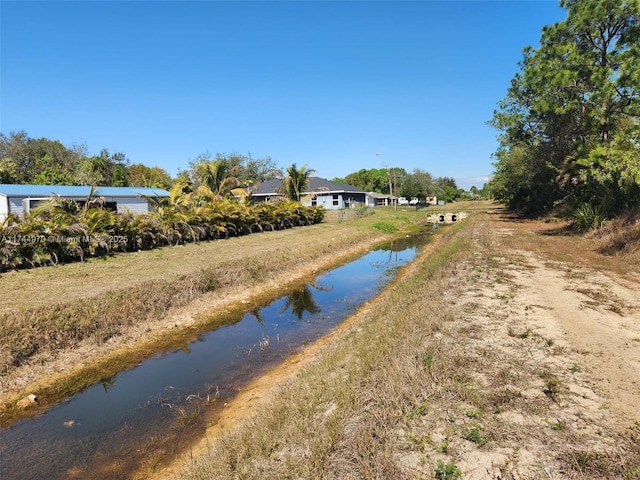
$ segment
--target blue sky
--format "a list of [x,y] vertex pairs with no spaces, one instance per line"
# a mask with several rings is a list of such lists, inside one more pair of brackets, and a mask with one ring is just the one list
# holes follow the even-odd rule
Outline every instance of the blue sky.
[[438,176],[454,177],[459,187],[481,186],[493,170],[491,155],[497,148],[496,131],[486,125],[498,101],[504,97],[526,45],[537,46],[542,27],[565,19],[565,12],[555,0],[449,1],[234,1],[0,1],[1,40],[0,132],[25,130],[30,137],[56,139],[68,146],[83,142],[94,155],[104,148],[125,153],[130,162],[163,167],[173,176],[201,153],[240,153],[260,157],[269,156],[281,167],[306,165],[323,178],[342,177],[363,168],[401,167],[411,172],[416,167]]

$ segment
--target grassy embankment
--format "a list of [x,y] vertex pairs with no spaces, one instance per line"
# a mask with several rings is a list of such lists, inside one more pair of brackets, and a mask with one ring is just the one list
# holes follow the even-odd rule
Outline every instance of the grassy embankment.
[[[512,323],[500,313],[511,294],[519,289],[507,269],[529,268],[508,250],[523,237],[501,237],[491,230],[487,214],[479,213],[445,232],[438,248],[426,252],[383,293],[355,314],[347,329],[296,376],[237,425],[209,439],[205,453],[190,459],[175,477],[187,480],[241,478],[333,478],[402,479],[417,478],[458,479],[464,470],[475,478],[553,478],[561,471],[564,478],[640,478],[640,431],[620,436],[607,423],[599,424],[581,409],[582,396],[572,392],[571,382],[581,381],[577,364],[556,365],[568,361],[567,353],[552,340]],[[474,298],[487,302],[486,323],[468,320],[479,308]]]
[[[409,478],[394,459],[398,429],[402,430],[410,419],[419,418],[432,408],[435,395],[432,384],[442,382],[444,388],[462,392],[468,388],[458,365],[452,364],[437,335],[452,314],[442,293],[443,269],[470,250],[470,237],[460,231],[468,232],[470,228],[460,225],[444,233],[448,238],[440,240],[437,251],[431,250],[399,276],[387,291],[355,314],[352,325],[342,337],[335,341],[291,382],[236,429],[222,433],[206,452],[192,461],[176,477],[188,479],[243,478]],[[452,368],[460,373],[451,376]]]
[[[0,290],[3,296],[0,311],[0,389],[2,396],[0,407],[0,425],[21,414],[15,408],[15,401],[29,393],[36,393],[39,398],[38,407],[42,408],[84,387],[136,363],[157,351],[183,343],[196,332],[224,323],[229,314],[242,303],[243,308],[313,274],[337,264],[390,236],[391,231],[411,231],[430,214],[430,210],[405,209],[397,211],[381,208],[372,215],[356,218],[353,212],[340,212],[329,215],[324,224],[221,240],[112,256],[80,263],[6,273],[0,276]],[[218,309],[216,314],[168,326],[163,320],[195,302],[205,300]],[[81,350],[85,352],[77,365],[64,363],[65,355]],[[59,365],[58,371],[50,371],[50,365]]]

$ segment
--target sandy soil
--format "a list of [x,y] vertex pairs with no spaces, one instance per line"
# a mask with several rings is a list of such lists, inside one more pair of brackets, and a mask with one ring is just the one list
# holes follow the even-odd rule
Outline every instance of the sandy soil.
[[[620,435],[640,434],[640,265],[627,263],[624,258],[606,257],[596,253],[595,247],[579,237],[559,235],[562,225],[517,220],[498,213],[489,215],[489,223],[473,231],[474,249],[469,261],[452,270],[445,293],[457,314],[446,327],[456,341],[450,345],[464,352],[475,369],[471,373],[489,389],[503,388],[505,384],[517,386],[522,393],[524,407],[511,409],[499,415],[499,426],[490,445],[479,449],[467,442],[453,445],[464,479],[574,478],[563,476],[558,461],[561,451],[571,455],[583,447],[595,451],[611,452],[618,448]],[[152,478],[173,479],[188,458],[198,455],[223,431],[234,426],[287,382],[294,381],[300,369],[317,357],[331,341],[366,317],[367,308],[376,308],[373,301],[353,319],[240,392],[236,398],[226,404],[219,418],[202,439],[195,439],[191,451]],[[158,330],[185,327],[201,312],[211,306],[212,298],[204,298],[189,308],[178,311],[157,325],[143,326],[141,332],[132,332],[131,338],[138,338],[151,328]],[[405,446],[396,457],[417,478],[432,478],[434,472],[420,465],[421,454]],[[61,364],[44,364],[33,376],[66,368]],[[446,423],[449,410],[433,413],[435,421]],[[425,420],[430,438],[438,438],[440,432]],[[276,289],[291,279],[278,278],[268,287]],[[317,270],[321,265],[307,265],[305,274]],[[88,355],[77,351],[72,364]],[[242,298],[228,296],[226,301],[243,302]],[[539,477],[541,461],[547,476]],[[586,474],[583,478],[600,478]]]
[[[620,438],[640,433],[640,280],[638,265],[628,265],[623,258],[604,257],[595,253],[595,248],[576,237],[556,235],[560,226],[540,222],[518,221],[500,214],[492,214],[489,224],[474,232],[474,258],[452,271],[447,294],[457,314],[447,327],[448,332],[456,332],[454,348],[461,349],[474,367],[469,369],[487,389],[504,390],[505,385],[516,386],[522,393],[522,408],[512,408],[500,415],[490,446],[479,449],[466,440],[452,446],[464,479],[601,478],[586,467],[583,476],[564,476],[567,458],[578,458],[582,449],[611,456],[621,444]],[[225,429],[231,428],[286,382],[295,380],[296,374],[334,338],[353,325],[348,322],[333,334],[257,381],[227,404],[219,420],[191,450],[190,457],[198,455]],[[422,465],[422,452],[413,452],[405,446],[397,455],[398,461],[418,478],[432,478],[433,472]],[[188,458],[181,458],[153,478],[172,479]],[[444,416],[438,420],[443,433],[449,426],[453,406],[432,414]],[[425,419],[429,437],[437,440],[440,431]],[[365,310],[357,314],[360,319],[367,316]]]
[[[629,265],[624,258],[604,257],[594,253],[595,246],[585,247],[571,237],[553,237],[553,242],[547,242],[544,225],[538,224],[538,229],[534,234],[538,242],[538,252],[511,247],[506,254],[514,260],[507,268],[513,275],[512,296],[503,307],[512,323],[520,323],[567,351],[560,359],[565,364],[573,360],[588,375],[590,386],[602,397],[605,408],[610,409],[622,425],[640,422],[640,313],[640,288],[639,265]],[[495,221],[496,237],[510,237],[530,233],[531,225]],[[565,257],[567,261],[557,261],[558,256]]]
[[[497,417],[493,426],[487,427],[493,441],[481,449],[467,441],[456,444],[463,479],[608,478],[613,464],[624,457],[640,431],[640,285],[637,265],[630,266],[624,260],[595,254],[595,247],[577,237],[558,235],[561,226],[529,221],[518,221],[495,214],[489,225],[476,232],[474,256],[479,260],[462,265],[453,275],[452,307],[459,313],[448,329],[463,335],[460,344],[451,346],[463,350],[472,366],[469,370],[489,392],[518,391],[523,395]],[[640,473],[640,464],[633,468],[633,475]],[[427,475],[414,464],[415,472]],[[623,475],[611,478],[636,478]]]

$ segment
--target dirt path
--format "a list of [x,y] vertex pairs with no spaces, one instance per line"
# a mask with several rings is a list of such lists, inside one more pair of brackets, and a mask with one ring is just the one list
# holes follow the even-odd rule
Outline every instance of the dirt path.
[[[502,213],[492,213],[472,231],[473,247],[467,260],[456,265],[443,281],[442,299],[446,297],[451,314],[435,335],[438,346],[459,362],[464,362],[464,372],[475,386],[456,386],[469,400],[452,400],[461,394],[447,390],[447,378],[429,394],[432,405],[415,418],[399,429],[407,433],[386,447],[411,478],[432,478],[435,461],[453,459],[464,479],[633,478],[640,474],[637,440],[640,429],[640,283],[637,265],[629,265],[622,259],[600,256],[584,238],[558,235],[561,225],[516,220]],[[275,394],[284,382],[295,382],[295,373],[319,355],[333,338],[355,328],[368,315],[373,316],[377,305],[373,301],[369,309],[329,337],[249,388],[228,404],[220,422],[208,431],[208,435],[192,453],[204,451],[222,431],[234,427],[254,411],[257,404]],[[187,459],[177,460],[171,467],[153,478],[173,479]],[[468,436],[476,428],[477,437]]]
[[580,355],[586,371],[591,374],[595,389],[602,393],[610,407],[620,415],[631,421],[640,421],[640,345],[640,289],[634,285],[603,273],[585,269],[572,269],[566,272],[564,265],[558,265],[552,270],[537,258],[529,255],[529,264],[533,267],[525,284],[528,288],[527,300],[547,306],[536,319],[542,330],[557,330],[559,335],[564,338],[573,351]]
[[[509,254],[520,259],[523,267],[513,270],[517,289],[507,308],[535,331],[566,347],[577,362],[577,367],[589,374],[592,386],[606,401],[607,407],[613,410],[622,423],[640,422],[640,317],[640,283],[625,260],[595,255],[593,247],[585,252],[585,244],[577,245],[576,239],[569,236],[546,236],[540,228],[535,234],[537,251],[519,249],[511,242]],[[497,219],[494,223],[498,237],[531,236],[531,225],[526,223],[506,223]],[[560,255],[571,261],[556,261]],[[525,247],[530,244],[526,237],[522,243]]]
[[[465,266],[460,274],[453,308],[464,313],[449,327],[465,334],[463,349],[481,365],[474,372],[489,391],[517,391],[521,405],[501,413],[499,423],[492,426],[493,437],[500,445],[478,451],[461,445],[461,467],[464,479],[503,478],[540,478],[540,465],[551,478],[609,478],[610,470],[615,470],[622,453],[638,434],[640,423],[640,286],[636,276],[637,266],[631,267],[620,259],[601,257],[577,237],[549,235],[549,231],[557,228],[539,222],[517,221],[495,214],[488,226],[477,232],[475,256],[477,261]],[[580,476],[562,475],[568,464],[580,471]],[[638,475],[640,468],[626,465],[620,469]]]

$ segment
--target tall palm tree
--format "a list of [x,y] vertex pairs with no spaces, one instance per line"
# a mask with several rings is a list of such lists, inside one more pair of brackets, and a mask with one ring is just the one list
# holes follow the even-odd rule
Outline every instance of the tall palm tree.
[[286,169],[288,175],[284,180],[284,184],[285,196],[289,199],[293,201],[299,202],[303,192],[304,192],[307,187],[309,181],[309,177],[316,171],[312,169],[308,169],[306,165],[299,168],[298,169],[295,163]]

